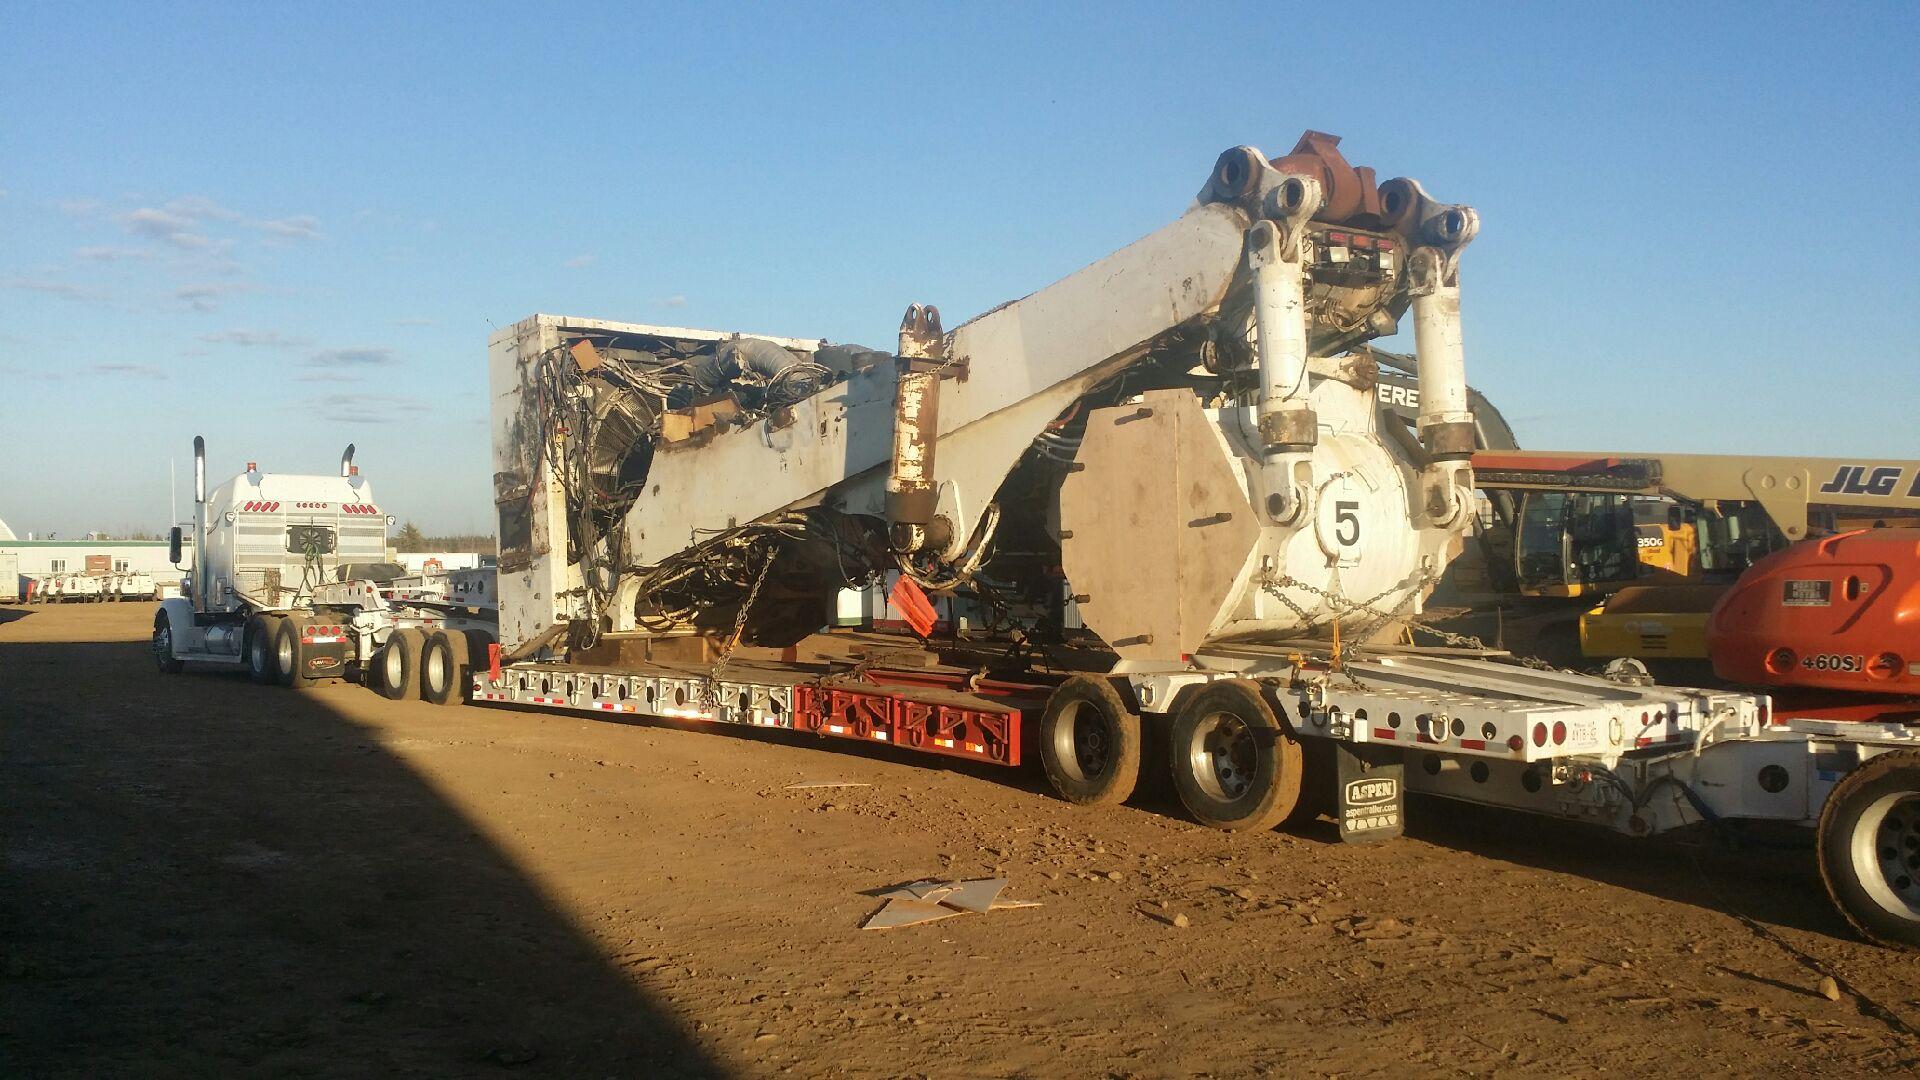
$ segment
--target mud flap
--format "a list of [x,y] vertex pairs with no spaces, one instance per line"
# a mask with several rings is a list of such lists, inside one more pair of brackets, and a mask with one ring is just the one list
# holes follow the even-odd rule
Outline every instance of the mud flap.
[[1346,744],[1337,741],[1334,746],[1337,761],[1336,812],[1342,840],[1353,844],[1392,839],[1402,835],[1404,819],[1403,753],[1397,748]]

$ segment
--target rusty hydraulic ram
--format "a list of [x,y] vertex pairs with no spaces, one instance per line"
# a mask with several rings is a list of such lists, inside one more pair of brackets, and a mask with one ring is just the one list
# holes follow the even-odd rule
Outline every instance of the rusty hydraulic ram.
[[937,515],[939,489],[935,473],[939,420],[939,386],[946,363],[946,348],[937,307],[915,304],[909,307],[900,326],[892,460],[885,493],[890,545],[898,552],[911,553],[927,547],[942,548],[950,541],[951,526]]

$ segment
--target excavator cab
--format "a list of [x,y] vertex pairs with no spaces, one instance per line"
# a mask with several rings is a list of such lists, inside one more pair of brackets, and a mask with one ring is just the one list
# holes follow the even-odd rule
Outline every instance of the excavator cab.
[[1520,494],[1514,548],[1516,581],[1522,595],[1572,597],[1607,591],[1635,582],[1641,573],[1635,513],[1625,494],[1566,492],[1527,492]]

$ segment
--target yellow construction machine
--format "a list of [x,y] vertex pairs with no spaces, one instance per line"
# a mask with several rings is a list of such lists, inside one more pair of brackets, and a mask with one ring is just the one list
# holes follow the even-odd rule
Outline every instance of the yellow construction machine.
[[1509,519],[1514,587],[1524,597],[1600,598],[1580,617],[1579,638],[1584,656],[1705,660],[1705,624],[1715,602],[1754,561],[1792,542],[1846,528],[1920,520],[1920,462],[1695,454],[1641,454],[1503,450],[1479,452],[1474,459],[1477,486],[1484,492],[1506,494],[1514,507]]

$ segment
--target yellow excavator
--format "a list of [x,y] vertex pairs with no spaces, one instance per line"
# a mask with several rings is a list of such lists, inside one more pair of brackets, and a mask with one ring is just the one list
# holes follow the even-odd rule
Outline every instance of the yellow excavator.
[[1475,453],[1474,464],[1478,489],[1512,508],[1493,528],[1509,533],[1513,587],[1522,597],[1599,597],[1579,619],[1580,652],[1594,658],[1706,659],[1705,624],[1715,602],[1754,561],[1795,541],[1848,528],[1920,522],[1920,462],[1723,455],[1491,450]]

